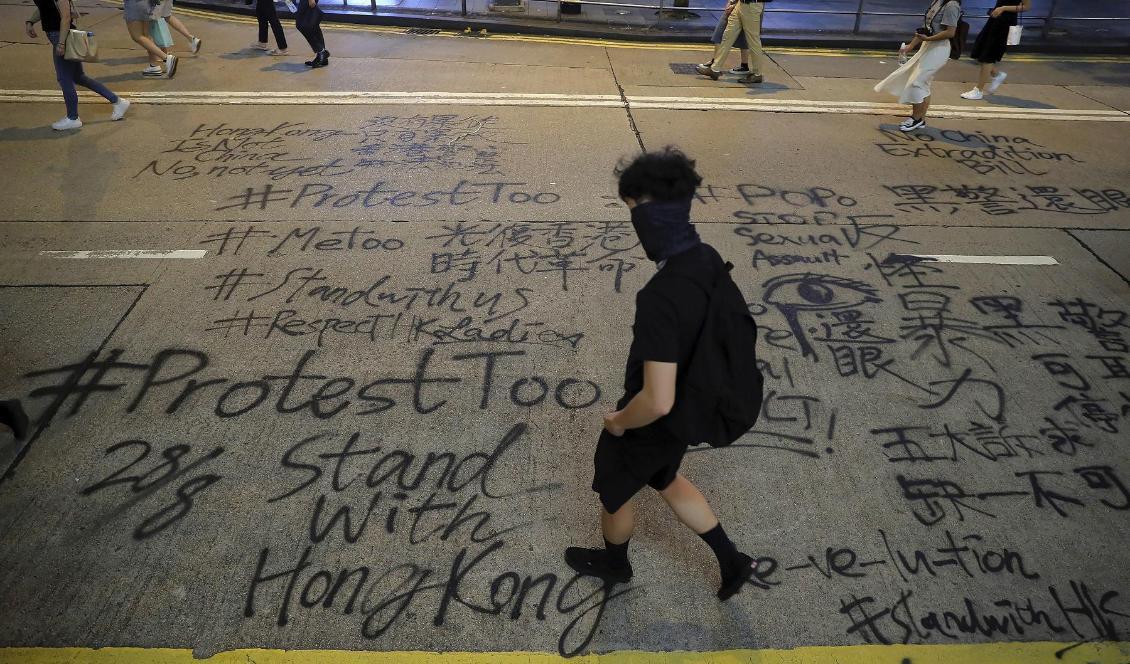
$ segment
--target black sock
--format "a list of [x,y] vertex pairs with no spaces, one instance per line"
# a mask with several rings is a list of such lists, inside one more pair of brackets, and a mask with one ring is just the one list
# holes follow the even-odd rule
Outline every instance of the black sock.
[[606,539],[604,540],[610,563],[613,567],[627,567],[629,564],[627,553],[630,540],[620,544],[613,544]]
[[736,547],[728,537],[720,523],[709,531],[699,535],[712,549],[718,560],[723,576],[732,569],[738,553]]

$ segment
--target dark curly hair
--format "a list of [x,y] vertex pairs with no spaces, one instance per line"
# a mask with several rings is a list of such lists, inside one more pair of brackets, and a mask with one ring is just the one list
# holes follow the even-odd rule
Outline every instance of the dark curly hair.
[[674,146],[668,146],[659,151],[643,153],[633,158],[625,158],[614,168],[614,173],[618,180],[618,190],[620,197],[638,200],[645,197],[658,201],[684,200],[693,197],[703,178],[695,170],[695,162]]

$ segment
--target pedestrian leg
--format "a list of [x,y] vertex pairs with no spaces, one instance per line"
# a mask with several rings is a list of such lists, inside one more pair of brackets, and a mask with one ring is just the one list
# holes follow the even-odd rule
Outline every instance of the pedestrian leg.
[[991,77],[997,74],[995,64],[991,63],[982,63],[980,66],[979,79],[977,87],[981,92],[986,92]]
[[700,536],[710,547],[718,560],[721,577],[721,586],[717,596],[724,601],[740,590],[745,581],[752,576],[756,564],[750,556],[740,552],[730,539],[716,517],[708,502],[696,486],[680,474],[676,474],[676,479],[659,493],[682,522]]
[[115,104],[119,101],[119,97],[100,82],[86,75],[81,62],[76,62],[76,76],[73,78],[75,83],[97,93],[111,103]]
[[188,30],[187,26],[174,15],[166,16],[166,21],[175,31],[179,33],[191,42],[191,41],[195,40],[195,36]]
[[147,51],[152,61],[163,62],[166,60],[166,56],[150,37],[148,33],[148,21],[128,21],[127,26],[131,39],[137,44]]
[[727,57],[737,39],[738,35],[742,30],[742,22],[741,9],[746,3],[739,2],[738,5],[731,14],[727,22],[726,27],[721,40],[715,47],[713,60],[710,69],[718,73],[720,67],[724,66]]
[[59,42],[59,33],[48,33],[49,40],[52,44],[52,55],[58,83],[63,95],[66,111],[66,117],[71,120],[79,119],[78,110],[78,98],[75,86],[76,70],[79,63],[69,61],[57,54],[56,47]]
[[761,65],[763,57],[763,51],[760,34],[764,8],[764,4],[760,2],[751,2],[747,3],[739,3],[739,9],[742,13],[741,22],[749,53],[749,66],[750,72],[749,77],[760,78],[762,74]]
[[926,118],[930,104],[930,97],[928,96],[921,103],[912,104],[912,117],[916,120],[923,120]]

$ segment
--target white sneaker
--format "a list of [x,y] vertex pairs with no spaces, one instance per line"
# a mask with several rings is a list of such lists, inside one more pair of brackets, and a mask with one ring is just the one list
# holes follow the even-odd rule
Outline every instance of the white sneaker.
[[117,121],[122,119],[130,106],[130,102],[127,100],[119,97],[119,100],[113,104],[113,109],[111,117],[111,120]]
[[78,129],[84,125],[79,118],[73,119],[66,117],[62,119],[55,122],[51,125],[53,129],[58,131]]
[[268,55],[275,56],[285,56],[289,55],[288,50],[284,49],[273,48],[268,51]]
[[266,51],[270,51],[269,43],[261,43],[257,42],[252,44],[250,48],[258,50]]
[[152,77],[159,77],[163,76],[163,71],[159,65],[151,64],[146,67],[142,72],[143,76]]
[[978,87],[974,87],[974,88],[960,95],[963,99],[972,100],[980,100],[984,98],[984,94],[982,92]]
[[991,80],[987,86],[985,91],[990,94],[996,93],[996,91],[1008,76],[1007,73],[1003,71],[992,77]]
[[165,71],[164,78],[174,78],[177,69],[178,57],[174,55],[170,54],[166,56],[165,63]]
[[196,37],[192,37],[190,41],[190,45],[191,53],[195,54],[199,52],[202,42],[202,40]]

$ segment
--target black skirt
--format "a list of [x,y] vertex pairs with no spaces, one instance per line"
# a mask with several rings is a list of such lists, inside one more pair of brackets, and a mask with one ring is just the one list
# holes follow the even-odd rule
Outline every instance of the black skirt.
[[1007,40],[1010,26],[1008,21],[1001,18],[989,18],[976,40],[970,56],[981,63],[996,63],[1001,61],[1007,50]]

